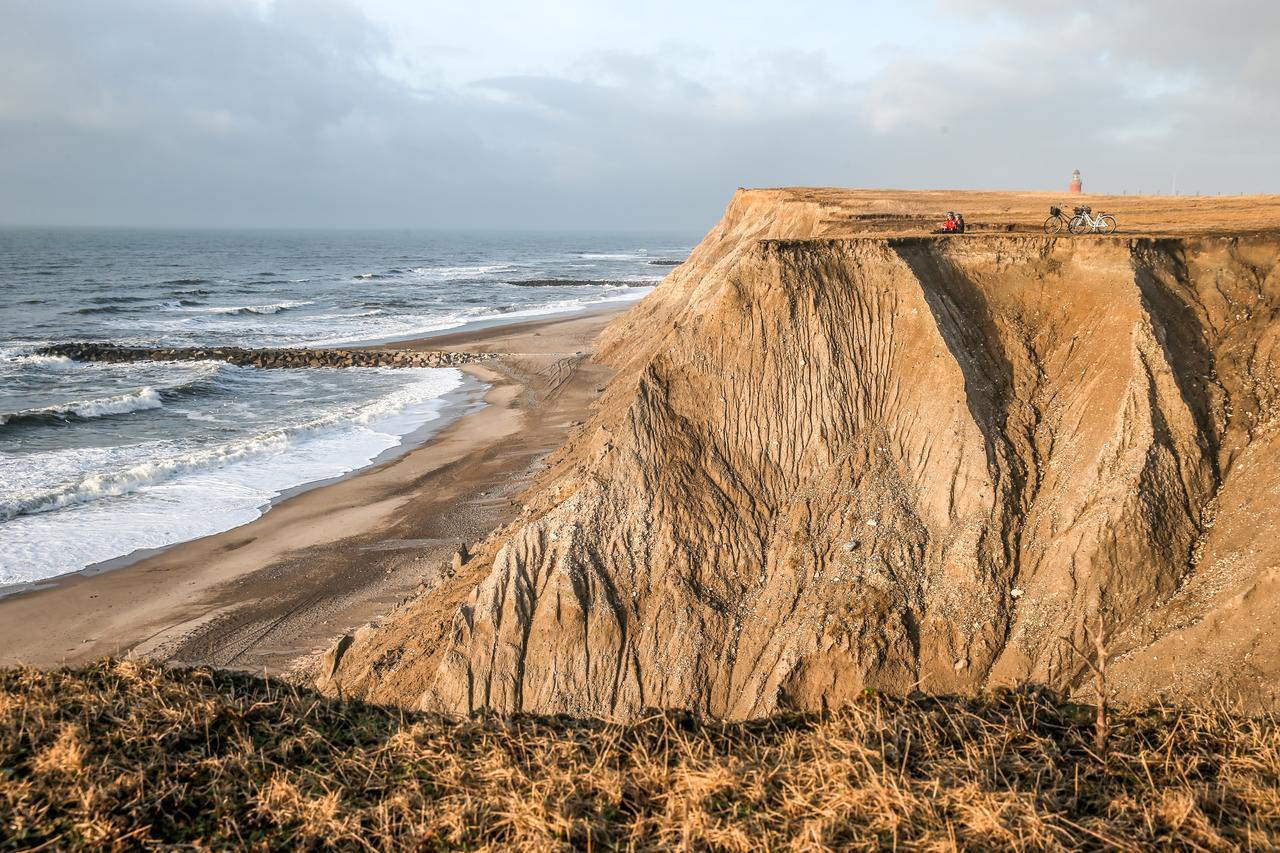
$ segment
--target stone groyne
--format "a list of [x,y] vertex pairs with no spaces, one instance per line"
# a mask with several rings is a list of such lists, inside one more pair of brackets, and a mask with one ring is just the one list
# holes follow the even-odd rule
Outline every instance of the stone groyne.
[[100,343],[63,343],[39,349],[40,355],[65,357],[79,361],[108,362],[219,360],[241,366],[264,368],[317,368],[368,367],[423,368],[456,366],[491,359],[495,355],[486,353],[376,349],[289,348],[271,349],[255,349],[235,347],[198,348],[194,347],[160,348],[127,347]]

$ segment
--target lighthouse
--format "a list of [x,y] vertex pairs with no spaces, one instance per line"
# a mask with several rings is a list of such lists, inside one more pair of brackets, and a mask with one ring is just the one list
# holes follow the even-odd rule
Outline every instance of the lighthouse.
[[1082,181],[1080,171],[1077,169],[1072,172],[1072,179],[1069,188],[1069,192],[1075,194],[1082,193]]

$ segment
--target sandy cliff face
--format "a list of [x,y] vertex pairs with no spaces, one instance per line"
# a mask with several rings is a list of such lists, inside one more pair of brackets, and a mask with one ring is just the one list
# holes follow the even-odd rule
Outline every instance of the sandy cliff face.
[[1280,475],[1275,472],[1280,240],[1275,234],[1074,239],[1037,235],[867,236],[841,229],[829,204],[779,193],[740,193],[720,224],[652,296],[609,329],[600,353],[618,369],[594,416],[553,459],[518,523],[496,532],[448,590],[430,590],[346,647],[321,680],[329,690],[455,712],[486,708],[626,717],[650,706],[681,706],[734,718],[839,705],[866,690],[953,692],[1033,680],[1067,688],[1080,682],[1083,665],[1067,648],[1101,612],[1113,651],[1112,682],[1122,699],[1198,695],[1226,687],[1252,701],[1274,694],[1278,681]]

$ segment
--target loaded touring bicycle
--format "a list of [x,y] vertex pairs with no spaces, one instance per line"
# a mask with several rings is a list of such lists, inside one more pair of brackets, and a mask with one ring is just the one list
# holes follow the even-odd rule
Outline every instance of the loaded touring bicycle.
[[1068,219],[1058,207],[1050,207],[1050,217],[1044,222],[1044,232],[1051,234],[1058,233],[1065,226],[1072,234],[1095,233],[1111,234],[1116,230],[1117,224],[1113,215],[1100,213],[1094,218],[1091,206],[1074,207],[1072,218]]

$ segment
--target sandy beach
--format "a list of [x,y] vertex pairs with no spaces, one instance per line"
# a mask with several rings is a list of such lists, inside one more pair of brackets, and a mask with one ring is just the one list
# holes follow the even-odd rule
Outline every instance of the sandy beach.
[[171,662],[204,663],[278,674],[326,647],[334,638],[386,611],[447,565],[460,543],[474,542],[518,513],[517,499],[545,455],[560,445],[573,425],[583,420],[610,372],[590,359],[592,341],[622,306],[588,313],[457,332],[393,345],[398,348],[500,353],[498,358],[464,368],[471,377],[487,385],[482,401],[416,448],[353,475],[283,499],[256,521],[218,534],[183,543],[119,568],[68,575],[0,600],[0,664],[72,665],[107,655],[137,655]]

